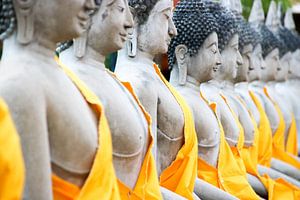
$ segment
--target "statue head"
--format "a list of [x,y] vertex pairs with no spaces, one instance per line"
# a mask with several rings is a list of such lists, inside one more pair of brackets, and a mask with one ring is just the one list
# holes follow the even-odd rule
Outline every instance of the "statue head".
[[260,65],[259,62],[261,57],[262,59],[261,52],[261,47],[259,44],[259,36],[257,32],[242,18],[238,21],[239,45],[239,52],[241,53],[243,60],[243,64],[239,67],[238,68],[236,80],[237,82],[258,80],[259,70]]
[[280,61],[279,60],[282,55],[279,50],[280,50],[282,44],[280,42],[277,38],[265,25],[261,25],[259,28],[260,33],[261,37],[262,53],[265,63],[266,67],[265,68],[261,70],[261,79],[264,81],[270,81],[274,80],[277,75],[277,71],[281,69]]
[[234,13],[224,7],[222,7],[219,3],[206,1],[205,5],[209,10],[209,11],[215,18],[218,23],[218,28],[217,32],[219,43],[219,49],[221,53],[221,65],[218,71],[214,74],[214,78],[225,80],[229,80],[233,81],[236,78],[238,65],[240,65],[243,63],[242,58],[238,50],[239,48],[238,42],[239,40],[237,22]]
[[174,22],[177,28],[178,35],[172,39],[168,52],[168,56],[169,66],[172,70],[171,79],[177,79],[181,85],[185,84],[187,75],[195,79],[199,82],[205,82],[211,80],[212,76],[212,71],[217,69],[220,63],[220,55],[218,49],[217,24],[214,17],[207,10],[201,0],[188,0],[178,3],[174,12]]
[[134,17],[134,29],[127,44],[127,54],[131,57],[135,57],[137,49],[140,51],[152,56],[161,54],[166,53],[171,40],[177,33],[177,31],[174,25],[172,18],[172,14],[173,0],[129,0],[128,2]]
[[9,37],[15,30],[16,32],[18,42],[22,44],[28,44],[34,39],[41,43],[55,43],[77,37],[85,31],[89,26],[90,16],[96,8],[97,4],[99,4],[99,0],[67,0],[63,1],[55,0],[50,1],[46,0],[1,0],[2,4],[0,10],[0,14],[1,18],[0,23],[0,39],[2,40]]
[[98,53],[105,56],[122,48],[124,44],[127,39],[129,31],[133,26],[133,21],[127,1],[128,0],[102,0],[101,4],[99,8],[92,17],[90,29],[84,34],[81,37],[74,39],[74,47],[75,55],[79,58],[84,57],[85,53],[86,46],[88,46]]

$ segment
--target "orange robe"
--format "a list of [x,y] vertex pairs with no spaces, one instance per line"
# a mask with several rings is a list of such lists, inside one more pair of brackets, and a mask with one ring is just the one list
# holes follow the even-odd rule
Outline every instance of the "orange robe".
[[[138,179],[135,186],[133,190],[128,187],[123,183],[119,179],[118,181],[119,189],[122,200],[128,199],[129,200],[137,200],[150,199],[157,200],[162,199],[158,178],[157,170],[156,169],[156,165],[152,151],[153,143],[153,139],[151,131],[151,118],[149,114],[145,110],[143,106],[142,106],[129,82],[121,82],[128,90],[132,94],[139,106],[143,112],[148,123],[148,131],[149,135],[150,143],[141,168]],[[112,72],[111,74],[117,79],[117,78]]]
[[[240,199],[259,199],[259,198],[251,187],[246,178],[245,166],[244,168],[239,165],[243,163],[237,163],[235,156],[232,151],[231,148],[226,141],[224,133],[223,128],[219,120],[218,121],[220,129],[220,148],[219,152],[217,168],[210,165],[198,156],[198,177],[211,184],[235,196]],[[216,114],[216,104],[214,103],[209,104]],[[201,94],[204,100],[206,100],[202,92]],[[242,159],[239,159],[239,162],[243,162]]]
[[7,200],[14,200],[21,199],[24,185],[25,173],[25,169],[24,164],[20,142],[19,137],[15,128],[7,107],[3,100],[0,97],[0,199]]
[[197,167],[198,147],[197,136],[195,130],[193,117],[191,112],[187,104],[184,99],[168,82],[163,76],[160,71],[157,65],[155,63],[153,66],[157,74],[160,78],[163,81],[175,98],[183,111],[185,124],[184,125],[184,144],[181,148],[177,154],[176,158],[169,167],[168,167],[161,173],[160,178],[160,185],[188,199],[193,199],[193,194],[194,186],[197,174]]
[[52,184],[54,199],[59,200],[93,200],[99,199],[103,200],[116,199],[116,200],[120,199],[119,191],[117,181],[114,170],[112,158],[112,143],[110,131],[106,117],[103,108],[99,99],[74,73],[65,66],[56,58],[56,60],[60,66],[73,82],[77,87],[85,99],[89,104],[99,115],[98,129],[99,131],[98,142],[101,146],[97,150],[92,168],[91,169],[89,175],[84,184],[81,188],[64,180],[53,174],[52,177]]
[[292,121],[291,126],[290,126],[287,140],[286,145],[286,152],[287,152],[295,156],[298,156],[298,145],[297,140],[298,142],[297,133],[296,121],[293,113],[292,116]]
[[283,115],[277,103],[270,97],[268,93],[267,88],[264,88],[264,92],[273,103],[278,114],[280,119],[280,121],[277,129],[273,136],[273,157],[283,161],[299,169],[300,169],[300,161],[298,160],[294,157],[289,154],[285,151],[285,139],[284,134],[285,128],[285,124],[284,120]]
[[[260,114],[260,127],[258,128],[265,127],[255,132],[254,142],[253,146],[249,147],[244,147],[242,153],[243,160],[246,166],[247,172],[259,178],[266,188],[268,192],[268,200],[295,199],[299,199],[299,189],[291,184],[282,179],[273,180],[267,175],[260,176],[258,172],[257,167],[259,156],[259,149],[267,149],[265,148],[260,148],[260,145],[265,145],[262,141],[268,141],[268,137],[270,137],[270,134],[263,134],[269,131],[271,134],[271,128],[268,122],[268,120],[262,106],[257,98],[254,93],[250,91],[249,93],[257,107]],[[270,163],[271,157],[269,157],[266,163]],[[253,123],[256,124],[255,120],[252,118]],[[262,132],[262,130],[266,132]]]
[[260,123],[258,127],[260,137],[258,137],[258,164],[260,164],[264,166],[269,167],[271,166],[272,152],[272,133],[270,123],[268,118],[261,103],[256,96],[253,91],[249,91],[249,93],[259,112],[260,116]]

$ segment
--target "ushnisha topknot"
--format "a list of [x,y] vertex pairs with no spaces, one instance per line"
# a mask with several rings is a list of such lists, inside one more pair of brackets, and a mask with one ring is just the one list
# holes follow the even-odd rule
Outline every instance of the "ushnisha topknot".
[[222,52],[227,44],[234,35],[238,33],[238,25],[234,13],[228,9],[224,7],[219,3],[206,0],[207,1],[204,1],[205,6],[214,17],[218,25],[217,26],[217,31],[219,43],[219,48],[220,52]]
[[262,54],[264,58],[272,51],[277,48],[280,49],[282,44],[281,43],[275,35],[268,29],[266,25],[260,25],[258,28],[261,37],[262,53]]
[[177,29],[178,34],[171,41],[168,51],[168,56],[169,68],[171,69],[175,63],[175,48],[179,45],[183,45],[187,46],[189,55],[194,57],[198,52],[207,37],[212,33],[217,31],[217,23],[214,17],[208,11],[208,9],[206,9],[202,0],[184,0],[179,2],[176,7],[174,12],[173,19],[175,25]]
[[131,8],[132,13],[136,19],[138,24],[141,25],[145,23],[147,21],[150,14],[150,13],[156,4],[159,0],[128,0],[128,4]]
[[12,0],[1,0],[0,3],[0,40],[3,40],[10,36],[14,30],[16,25],[16,18]]
[[239,35],[239,51],[242,52],[243,52],[244,47],[250,44],[254,47],[259,43],[260,43],[260,38],[258,32],[255,31],[250,25],[243,17],[242,15],[234,11],[232,12],[234,13],[236,20],[238,33]]

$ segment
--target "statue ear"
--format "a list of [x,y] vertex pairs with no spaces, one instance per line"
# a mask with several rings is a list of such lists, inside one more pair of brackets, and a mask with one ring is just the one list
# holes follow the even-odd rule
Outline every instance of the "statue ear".
[[36,1],[34,0],[26,0],[28,1],[20,0],[16,0],[14,1],[15,5],[15,10],[17,18],[17,40],[22,44],[27,44],[31,42],[33,38],[34,32],[34,15],[33,8]]
[[178,81],[179,85],[185,85],[186,81],[187,73],[187,67],[189,58],[188,53],[188,48],[184,45],[178,45],[175,49],[175,55],[177,63],[178,69]]
[[85,55],[86,51],[87,39],[87,32],[83,33],[79,38],[74,39],[74,45],[73,43],[74,50],[74,54],[77,58],[81,58]]
[[134,57],[136,56],[137,48],[137,28],[132,28],[132,32],[129,33],[129,38],[127,42],[126,43],[127,55],[130,57]]

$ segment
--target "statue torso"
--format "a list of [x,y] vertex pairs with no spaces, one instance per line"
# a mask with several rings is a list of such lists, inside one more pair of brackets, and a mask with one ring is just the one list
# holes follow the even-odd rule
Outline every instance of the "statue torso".
[[[125,184],[132,188],[135,186],[142,165],[144,160],[144,157],[149,145],[148,124],[142,111],[135,99],[123,85],[120,81],[107,71],[96,66],[91,66],[81,62],[77,62],[73,63],[67,64],[78,76],[82,80],[91,88],[100,99],[105,109],[105,112],[112,135],[113,149],[113,161],[117,177]],[[66,64],[69,60],[65,60]]]
[[217,103],[217,107],[218,109],[217,114],[222,125],[224,130],[225,136],[227,141],[230,146],[235,146],[237,143],[239,137],[240,131],[238,126],[233,116],[231,111],[224,100],[222,98],[220,94],[220,89],[218,88],[213,84],[208,82],[209,83],[205,83],[201,84],[200,89],[204,96],[208,101]]
[[278,114],[272,101],[268,98],[264,92],[264,89],[262,83],[250,83],[249,86],[250,90],[254,92],[255,93],[262,104],[270,122],[271,130],[272,128],[272,133],[274,134],[277,129],[279,125],[279,119],[280,121]]
[[144,64],[127,62],[125,68],[117,68],[116,73],[122,80],[129,81],[132,85],[146,110],[151,114],[152,120],[156,124],[157,134],[157,158],[158,174],[168,167],[176,157],[178,152],[182,146],[184,142],[183,130],[184,126],[184,120],[183,111],[173,95],[157,74],[155,72],[153,66],[148,66]]
[[248,88],[248,84],[239,84],[235,85],[235,90],[240,96],[244,101],[249,110],[251,110],[251,112],[258,126],[259,126],[260,122],[260,114],[250,95],[249,92]]
[[200,92],[185,86],[179,86],[175,88],[181,93],[181,94],[185,99],[193,112],[195,127],[198,139],[198,155],[209,164],[216,167],[218,159],[219,152],[220,138],[220,129],[217,118],[214,113],[204,99],[200,96]]
[[[56,63],[47,63],[35,58],[31,59],[27,54],[26,57],[16,60],[4,69],[2,78],[3,82],[2,87],[8,90],[25,90],[30,97],[23,102],[30,111],[27,118],[18,115],[18,111],[12,112],[13,118],[17,121],[21,120],[25,123],[20,125],[23,127],[18,127],[19,123],[16,123],[17,128],[24,128],[26,135],[26,131],[32,131],[31,134],[36,132],[35,139],[37,145],[49,144],[49,153],[46,145],[40,149],[41,152],[33,152],[41,155],[50,154],[52,165],[52,171],[57,175],[66,180],[79,186],[83,184],[92,166],[95,154],[98,147],[98,142],[97,117],[77,88],[59,67]],[[11,99],[6,102],[13,108],[15,102]],[[35,125],[31,128],[26,126],[26,123]],[[45,137],[49,137],[49,143],[45,141]],[[26,154],[34,150],[28,148]],[[4,91],[4,97],[9,94]],[[23,145],[27,147],[26,142]],[[18,101],[22,101],[21,97]]]

